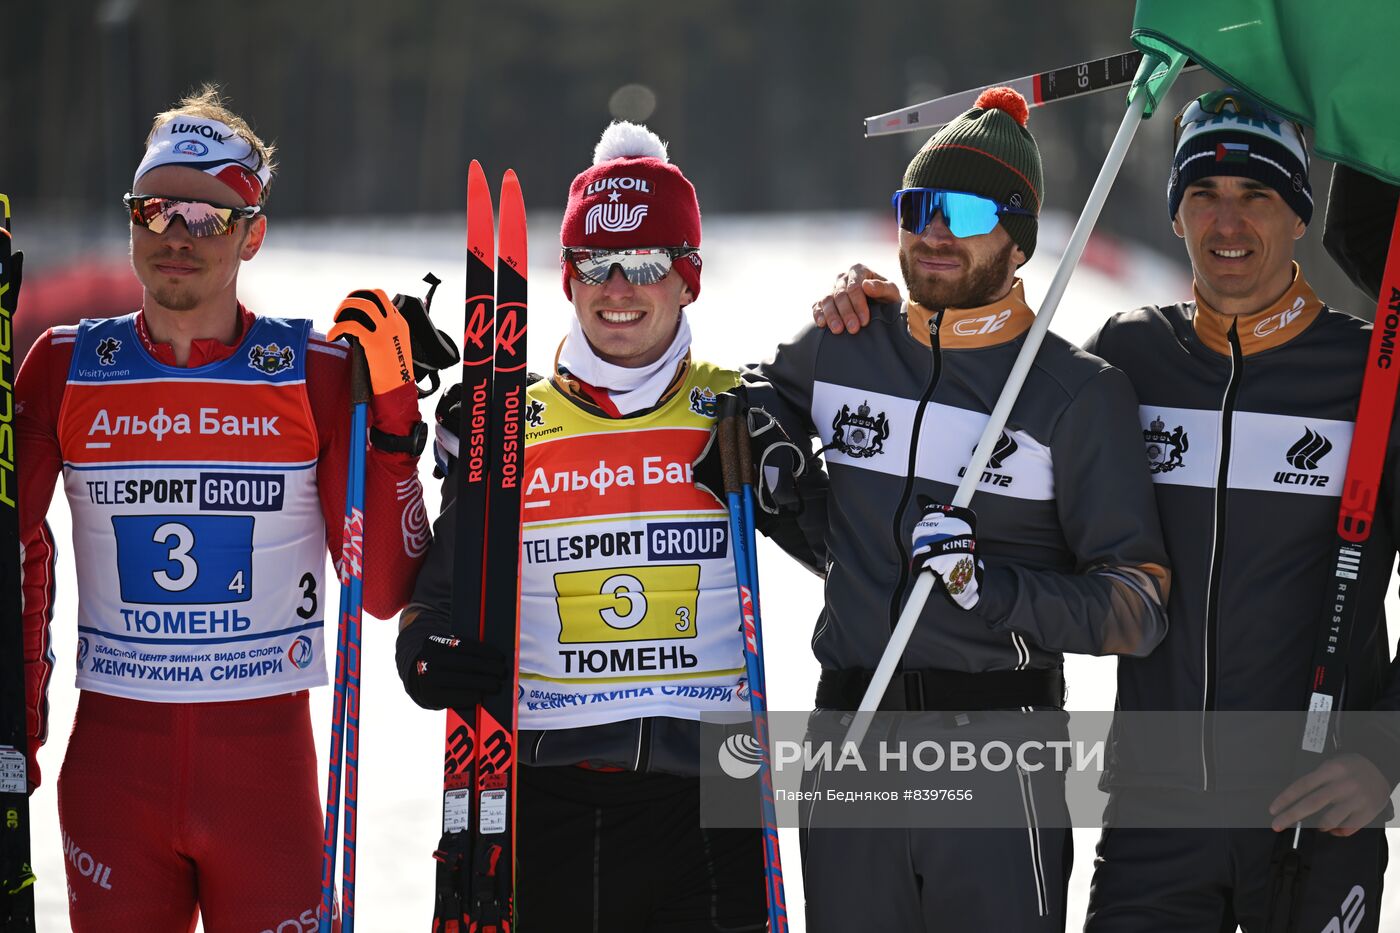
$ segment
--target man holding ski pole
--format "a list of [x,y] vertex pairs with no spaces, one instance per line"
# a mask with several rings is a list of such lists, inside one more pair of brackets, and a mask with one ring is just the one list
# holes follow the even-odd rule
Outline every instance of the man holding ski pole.
[[[341,554],[350,418],[347,348],[312,332],[309,321],[263,317],[237,300],[238,272],[263,245],[274,151],[208,85],[156,117],[128,196],[132,265],[144,289],[143,308],[134,315],[51,329],[31,350],[18,377],[21,539],[24,547],[25,627],[31,749],[45,737],[54,543],[42,524],[60,471],[71,507],[78,590],[78,711],[58,785],[72,928],[79,931],[187,932],[201,915],[206,929],[262,930],[314,924],[320,892],[322,822],[307,690],[324,682],[325,553]],[[429,538],[415,466],[424,435],[411,376],[399,363],[408,346],[407,325],[382,294],[359,293],[338,311],[336,333],[357,338],[365,349],[374,392],[367,473],[364,608],[386,617],[400,610]]]
[[[1384,727],[1353,720],[1353,733],[1374,740],[1327,756],[1306,755],[1303,776],[1230,770],[1240,759],[1227,736],[1239,736],[1230,712],[1308,709],[1329,627],[1339,504],[1352,447],[1375,444],[1386,457],[1372,529],[1359,566],[1342,567],[1354,617],[1341,660],[1348,711],[1392,711],[1400,707],[1400,673],[1391,663],[1382,605],[1400,530],[1393,483],[1395,435],[1388,426],[1375,437],[1354,436],[1371,331],[1367,324],[1326,306],[1310,288],[1293,254],[1314,212],[1302,129],[1237,91],[1206,93],[1180,112],[1167,200],[1174,231],[1184,240],[1194,273],[1193,301],[1118,314],[1085,347],[1123,370],[1136,388],[1144,440],[1174,573],[1168,636],[1151,656],[1120,660],[1114,750],[1104,784],[1112,793],[1098,855],[1086,929],[1093,932],[1219,930],[1377,930],[1386,847],[1383,829],[1365,828],[1383,813],[1400,775],[1400,755]],[[819,322],[853,332],[870,320],[867,299],[889,300],[895,286],[857,266],[813,309]],[[1192,807],[1203,807],[1254,828],[1181,827]],[[1188,715],[1166,730],[1164,719],[1132,720],[1136,711],[1180,711]],[[1290,768],[1299,737],[1291,732],[1281,736]],[[1294,835],[1300,819],[1317,828]]]
[[[748,715],[740,618],[726,509],[692,483],[691,466],[714,430],[716,396],[737,386],[738,373],[693,358],[687,308],[701,292],[701,219],[694,188],[646,127],[615,122],[601,137],[591,166],[574,178],[561,231],[563,286],[576,315],[548,377],[532,382],[527,396],[519,623],[517,914],[525,927],[551,930],[682,931],[760,930],[765,922],[764,872],[759,832],[699,825],[700,716],[707,711]],[[452,630],[456,525],[484,519],[459,510],[455,394],[439,410],[439,454],[447,479],[434,542],[403,620],[396,655],[406,691],[421,707],[469,709],[513,682],[507,652]],[[509,587],[513,605],[515,581],[485,581]]]
[[[1146,656],[1163,637],[1169,576],[1148,476],[1142,465],[1132,388],[1122,373],[1049,334],[1038,355],[969,509],[947,507],[1033,319],[1015,270],[1033,253],[1043,193],[1041,163],[1021,96],[999,87],[932,137],[911,162],[893,198],[899,229],[899,259],[911,300],[875,304],[868,326],[850,339],[809,327],[759,369],[791,409],[809,413],[808,435],[821,437],[830,474],[827,601],[812,642],[823,669],[815,703],[820,710],[856,710],[918,572],[934,572],[941,592],[928,601],[881,710],[946,711],[954,729],[982,720],[986,712],[1063,709],[1062,652]],[[823,829],[818,805],[803,848],[810,930],[888,929],[1063,929],[1072,846],[1067,822],[1040,827],[1038,817],[1063,811],[1062,784],[1047,768],[1009,791],[1025,810],[1025,828],[949,829]]]

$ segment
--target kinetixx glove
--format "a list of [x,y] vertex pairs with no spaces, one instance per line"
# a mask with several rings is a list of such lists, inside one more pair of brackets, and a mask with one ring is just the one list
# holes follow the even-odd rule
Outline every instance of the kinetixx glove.
[[943,591],[956,605],[965,610],[973,608],[978,602],[983,570],[982,562],[977,558],[975,533],[976,515],[971,509],[929,502],[924,505],[924,516],[915,526],[913,532],[913,563],[917,567],[931,571],[938,577]]
[[510,669],[506,658],[495,647],[473,639],[458,639],[424,622],[417,622],[401,630],[397,639],[396,654],[400,675],[407,693],[414,702],[427,709],[469,709],[477,705],[483,697],[497,695],[510,679]]

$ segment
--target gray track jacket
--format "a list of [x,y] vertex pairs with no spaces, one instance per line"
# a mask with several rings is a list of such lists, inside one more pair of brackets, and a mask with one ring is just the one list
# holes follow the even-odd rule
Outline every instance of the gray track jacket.
[[[1040,352],[974,498],[979,552],[986,564],[981,600],[972,612],[961,611],[937,591],[931,596],[904,658],[904,667],[975,672],[1060,667],[1063,653],[1147,655],[1165,634],[1166,558],[1135,416],[1136,398],[1124,374],[1050,334]],[[912,583],[909,537],[921,514],[918,496],[948,503],[1033,319],[1019,282],[1006,299],[986,308],[947,310],[939,328],[942,363],[936,385],[930,385],[935,357],[928,334],[928,312],[911,304],[912,330],[901,306],[875,305],[869,326],[850,336],[809,327],[749,375],[769,381],[790,411],[806,413],[808,434],[821,440],[830,477],[826,601],[811,642],[824,669],[874,669]]]
[[[1315,639],[1323,620],[1339,505],[1370,336],[1370,325],[1324,306],[1299,273],[1292,288],[1273,306],[1235,319],[1194,303],[1136,309],[1113,317],[1085,346],[1129,376],[1140,400],[1141,428],[1174,572],[1169,635],[1151,656],[1119,661],[1118,706],[1124,710],[1303,710],[1307,705]],[[1396,432],[1392,430],[1372,537],[1365,547],[1346,673],[1345,709],[1400,709],[1400,673],[1391,662],[1382,605],[1396,552],[1400,513],[1395,490]],[[1214,786],[1210,772],[1220,751],[1202,729],[1200,754],[1185,755],[1190,786]],[[1399,759],[1376,762],[1393,784],[1400,779]],[[1140,783],[1142,778],[1119,770],[1113,781]]]

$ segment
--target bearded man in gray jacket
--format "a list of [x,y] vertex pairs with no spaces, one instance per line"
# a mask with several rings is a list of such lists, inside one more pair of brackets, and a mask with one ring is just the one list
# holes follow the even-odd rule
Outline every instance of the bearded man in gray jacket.
[[[1051,334],[1045,340],[977,488],[975,511],[947,506],[1034,319],[1015,271],[1033,254],[1043,193],[1041,162],[1021,96],[1003,87],[985,93],[974,107],[935,134],[912,160],[893,199],[899,225],[899,258],[910,300],[872,305],[869,324],[851,337],[810,326],[756,370],[791,412],[806,413],[808,433],[821,441],[829,474],[826,602],[811,643],[823,669],[815,703],[820,710],[856,709],[919,571],[939,577],[880,709],[946,711],[955,729],[989,711],[1063,710],[1062,653],[1147,655],[1163,637],[1169,572],[1142,446],[1134,390],[1123,373]],[[803,839],[809,929],[974,929],[1063,930],[1072,847],[1066,820],[1039,826],[1039,817],[1064,811],[1062,781],[1048,774],[1034,778],[1018,769],[1024,826],[980,829],[822,829],[819,807]]]

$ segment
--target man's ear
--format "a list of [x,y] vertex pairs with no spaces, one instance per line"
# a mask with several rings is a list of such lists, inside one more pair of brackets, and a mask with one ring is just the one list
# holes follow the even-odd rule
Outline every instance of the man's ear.
[[242,261],[249,261],[257,254],[264,242],[266,229],[266,217],[260,214],[251,221],[248,226],[248,232],[243,243],[240,248],[239,255]]

